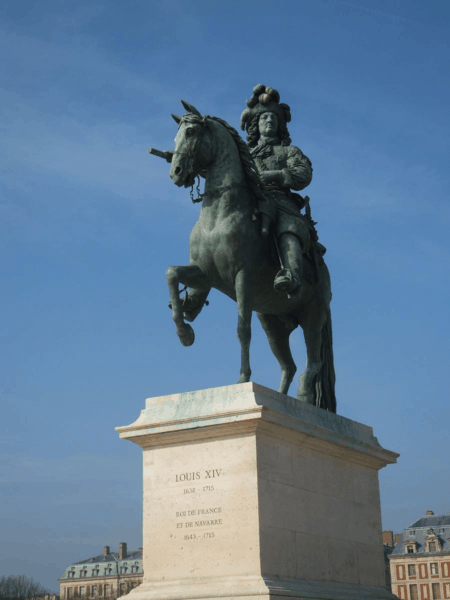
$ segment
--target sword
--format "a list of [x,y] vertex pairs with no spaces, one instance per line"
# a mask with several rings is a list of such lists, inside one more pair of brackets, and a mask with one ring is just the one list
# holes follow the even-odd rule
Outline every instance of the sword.
[[163,158],[169,163],[171,163],[174,152],[175,151],[161,151],[154,148],[149,148],[148,151],[150,154]]

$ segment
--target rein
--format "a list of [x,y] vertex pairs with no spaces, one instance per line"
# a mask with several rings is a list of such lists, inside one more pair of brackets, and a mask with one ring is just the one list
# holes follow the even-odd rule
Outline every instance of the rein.
[[200,193],[200,179],[197,175],[197,184],[196,188],[197,198],[193,198],[193,191],[194,185],[192,185],[190,192],[190,196],[193,203],[197,203],[202,202],[205,197],[212,197],[216,196],[220,193],[228,190],[234,188],[247,188],[247,184],[233,184],[221,186],[214,189],[210,192],[206,193]]

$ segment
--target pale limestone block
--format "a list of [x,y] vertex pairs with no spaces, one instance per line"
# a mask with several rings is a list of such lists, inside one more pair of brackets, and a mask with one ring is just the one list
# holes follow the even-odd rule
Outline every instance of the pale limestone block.
[[257,451],[258,471],[260,479],[264,479],[290,485],[292,484],[292,454],[296,447],[291,443],[265,435],[260,435],[257,441]]
[[342,583],[360,583],[360,578],[357,559],[359,547],[356,543],[335,539],[329,538],[327,550],[328,554],[328,563],[330,571],[330,581]]
[[259,480],[258,486],[259,492],[259,513],[261,526],[267,525],[273,527],[295,531],[303,531],[306,526],[307,516],[304,509],[305,502],[303,496],[302,491],[289,485],[285,485],[271,481]]
[[296,577],[296,547],[295,532],[283,529],[262,525],[261,530],[261,535],[264,539],[264,543],[261,544],[261,571],[265,576],[288,577]]
[[354,491],[354,497],[355,501],[365,504],[370,504],[378,507],[380,504],[380,499],[378,474],[377,470],[364,468],[360,465],[354,465],[353,471],[354,475],[353,485]]
[[323,492],[326,485],[323,463],[323,457],[316,452],[301,446],[296,446],[293,451],[292,458],[292,471],[293,485],[298,488],[314,492]]
[[360,545],[358,552],[358,568],[360,576],[360,581],[367,585],[377,586],[381,586],[385,585],[385,579],[382,572],[384,569],[384,562],[383,549],[378,546],[380,545]]
[[328,557],[328,538],[314,534],[296,533],[296,543],[297,565],[296,576],[303,579],[313,579],[327,581],[331,581],[331,575]]
[[378,480],[378,469],[396,461],[396,454],[381,448],[371,428],[302,403],[252,383],[148,399],[139,419],[130,426],[118,428],[121,436],[138,444],[144,449],[144,499],[143,508],[144,558],[144,583],[129,594],[129,600],[237,599],[292,598],[333,600],[394,599],[385,589]]
[[323,488],[323,492],[330,496],[354,500],[353,479],[353,464],[341,458],[330,456],[323,457],[322,466]]
[[355,503],[354,508],[354,513],[356,525],[357,541],[369,545],[377,545],[382,534],[382,530],[380,510],[376,506],[370,505],[364,505]]

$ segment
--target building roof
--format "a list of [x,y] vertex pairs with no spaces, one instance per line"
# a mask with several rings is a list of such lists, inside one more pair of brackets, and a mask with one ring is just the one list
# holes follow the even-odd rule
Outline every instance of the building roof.
[[442,515],[438,515],[426,516],[421,518],[417,521],[410,525],[410,528],[415,528],[428,527],[426,528],[435,527],[439,527],[450,526],[450,514],[446,514]]
[[127,552],[127,556],[119,561],[119,552],[111,552],[106,555],[102,554],[94,557],[88,558],[82,561],[78,561],[73,563],[65,569],[61,579],[69,579],[69,571],[74,574],[70,579],[80,579],[80,573],[86,566],[87,574],[87,578],[92,577],[92,569],[98,566],[100,576],[104,576],[104,568],[111,568],[111,576],[117,576],[119,573],[119,568],[125,566],[129,567],[134,566],[138,567],[137,573],[142,573],[142,547],[136,550]]
[[[407,553],[404,543],[407,541],[413,541],[417,543],[417,554],[425,553],[425,544],[429,529],[432,529],[434,534],[438,537],[442,545],[441,553],[450,553],[450,514],[442,515],[427,515],[419,519],[406,528],[394,548],[391,557],[402,555]],[[432,552],[427,554],[437,554],[440,552]]]

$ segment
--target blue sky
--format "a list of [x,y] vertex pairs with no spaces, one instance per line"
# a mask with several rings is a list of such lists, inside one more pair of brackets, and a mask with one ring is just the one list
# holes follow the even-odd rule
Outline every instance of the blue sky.
[[[1,329],[0,396],[2,411],[0,430],[0,574],[26,574],[54,591],[65,566],[125,541],[131,549],[141,545],[141,449],[119,439],[114,427],[135,421],[147,397],[235,383],[240,375],[235,304],[215,291],[195,325],[196,342],[190,349],[180,346],[167,306],[166,267],[188,261],[188,236],[200,210],[169,179],[167,163],[147,154],[147,147],[172,148],[176,127],[169,113],[182,113],[181,97],[204,113],[222,117],[236,128],[252,89],[258,82],[277,88],[292,110],[291,138],[313,160],[314,178],[307,191],[331,273],[334,295],[332,305],[339,414],[371,425],[383,446],[401,453],[399,463],[380,472],[383,528],[401,530],[429,509],[439,513],[450,511],[448,354],[449,350],[449,131],[450,3],[443,1],[394,0],[198,1],[124,1],[4,0],[0,6],[1,87],[0,210]],[[280,373],[256,318],[252,343],[253,380],[276,390]],[[305,358],[301,333],[292,335],[293,355],[301,372]]]

